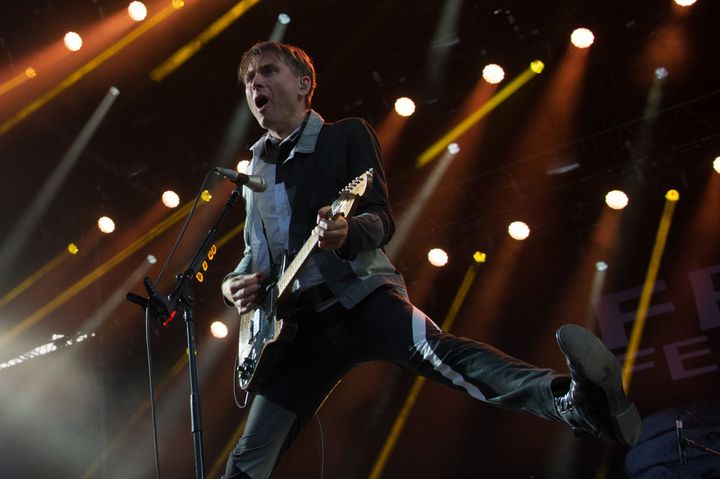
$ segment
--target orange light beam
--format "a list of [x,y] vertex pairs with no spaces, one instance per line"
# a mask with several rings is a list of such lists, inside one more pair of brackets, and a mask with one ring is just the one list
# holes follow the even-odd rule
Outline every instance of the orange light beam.
[[41,108],[56,97],[61,93],[72,86],[85,76],[97,68],[114,55],[148,31],[163,21],[176,10],[171,4],[157,14],[140,25],[124,37],[67,77],[58,84],[33,101],[8,120],[0,125],[0,137],[33,113]]
[[17,75],[4,83],[0,87],[0,96],[1,96],[13,89],[22,84],[28,80],[33,79],[38,75],[35,69],[31,67],[27,67],[23,73]]

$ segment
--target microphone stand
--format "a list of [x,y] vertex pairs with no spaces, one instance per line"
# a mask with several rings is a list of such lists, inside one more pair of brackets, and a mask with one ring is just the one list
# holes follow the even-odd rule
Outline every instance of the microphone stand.
[[712,449],[698,442],[684,436],[683,431],[683,423],[682,419],[679,415],[676,420],[676,433],[678,445],[678,453],[681,466],[687,464],[686,447],[690,446],[715,456],[720,456],[720,451]]
[[182,273],[177,275],[177,283],[171,294],[166,296],[159,295],[149,277],[144,278],[143,283],[148,294],[147,298],[131,293],[127,294],[126,299],[141,306],[143,310],[147,309],[150,316],[167,326],[175,316],[178,310],[182,310],[186,326],[188,361],[190,384],[191,429],[194,443],[195,467],[195,479],[204,479],[204,467],[202,441],[202,426],[195,354],[195,341],[193,313],[194,296],[190,288],[190,283],[210,250],[217,235],[218,226],[237,201],[241,193],[242,185],[238,184],[231,194],[219,216],[208,232],[198,248],[188,268]]

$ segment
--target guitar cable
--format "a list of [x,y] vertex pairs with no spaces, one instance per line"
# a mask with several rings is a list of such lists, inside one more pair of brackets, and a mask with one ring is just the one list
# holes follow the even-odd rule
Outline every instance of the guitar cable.
[[320,447],[320,479],[323,479],[324,475],[324,437],[322,425],[320,417],[317,411],[315,413],[315,417],[317,421],[319,429]]
[[[152,368],[151,336],[150,331],[150,320],[148,308],[145,308],[145,329],[147,357],[151,418],[156,478],[160,479],[160,465],[159,450],[157,430],[157,419]],[[193,216],[198,204],[212,171],[208,171],[197,194],[181,230],[174,244],[155,281],[155,285],[159,287],[159,283],[162,276],[166,271],[175,254],[178,247],[188,228],[190,221]]]
[[145,326],[148,373],[150,400],[152,429],[154,453],[156,478],[160,479],[160,472],[159,455],[157,433],[157,421],[155,407],[154,388],[152,368],[152,356],[150,340],[151,339],[150,328],[150,318],[148,308],[145,308]]

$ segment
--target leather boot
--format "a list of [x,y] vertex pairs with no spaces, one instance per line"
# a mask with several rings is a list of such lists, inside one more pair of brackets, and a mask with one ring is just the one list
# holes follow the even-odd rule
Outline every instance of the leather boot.
[[561,327],[556,333],[557,342],[566,359],[570,374],[569,387],[565,385],[564,391],[556,392],[555,405],[560,416],[579,436],[588,435],[625,445],[633,445],[638,441],[641,430],[641,420],[635,405],[627,399],[623,388],[620,369],[614,356],[595,335],[586,329],[576,325],[570,324]]

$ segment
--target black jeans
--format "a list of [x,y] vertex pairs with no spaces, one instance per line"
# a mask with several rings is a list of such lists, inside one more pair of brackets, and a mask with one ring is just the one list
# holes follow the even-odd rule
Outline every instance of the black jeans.
[[391,288],[383,287],[374,292],[349,311],[338,304],[320,313],[303,310],[292,318],[299,323],[298,333],[275,368],[268,381],[251,405],[246,426],[242,436],[227,462],[225,479],[250,477],[256,479],[269,477],[277,461],[343,375],[359,363],[376,360],[389,361],[483,401],[504,408],[520,410],[553,420],[561,420],[555,409],[551,387],[553,381],[562,377],[553,370],[540,368],[511,357],[488,345],[442,332],[431,320],[409,302],[403,294]]

